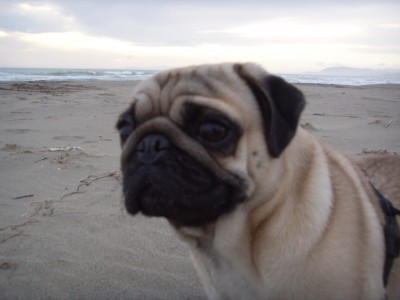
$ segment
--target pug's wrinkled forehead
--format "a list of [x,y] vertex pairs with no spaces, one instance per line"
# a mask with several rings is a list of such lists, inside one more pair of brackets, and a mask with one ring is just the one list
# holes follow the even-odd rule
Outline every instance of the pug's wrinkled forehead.
[[245,109],[251,112],[251,108],[256,109],[256,103],[251,103],[252,95],[234,70],[234,64],[225,64],[212,66],[208,65],[197,67],[189,67],[160,73],[148,80],[141,82],[135,89],[132,96],[132,105],[137,125],[157,116],[166,116],[179,123],[182,121],[182,111],[189,104],[209,107],[224,113],[239,121]]

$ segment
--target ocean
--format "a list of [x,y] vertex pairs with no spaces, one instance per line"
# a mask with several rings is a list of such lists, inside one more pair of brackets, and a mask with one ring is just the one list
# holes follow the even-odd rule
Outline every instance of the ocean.
[[[155,70],[133,70],[111,69],[62,69],[40,68],[0,68],[0,81],[59,81],[82,80],[145,80],[160,71]],[[400,73],[390,74],[369,74],[365,76],[346,76],[330,75],[314,73],[305,73],[303,74],[278,74],[291,83],[335,84],[336,85],[360,85],[383,84],[400,84]]]
[[41,68],[0,68],[0,81],[59,81],[82,80],[143,80],[160,71],[148,70],[132,70],[110,69],[63,69]]

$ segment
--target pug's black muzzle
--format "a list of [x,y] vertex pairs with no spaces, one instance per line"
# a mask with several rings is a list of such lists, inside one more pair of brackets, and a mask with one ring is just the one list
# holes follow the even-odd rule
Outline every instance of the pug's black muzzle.
[[129,213],[134,214],[140,212],[149,216],[163,216],[178,225],[196,226],[204,224],[214,220],[220,215],[233,209],[235,204],[241,201],[237,198],[239,194],[234,185],[219,178],[208,169],[176,146],[172,145],[167,136],[157,133],[146,135],[139,141],[133,154],[123,167],[124,180],[123,187],[126,208]]

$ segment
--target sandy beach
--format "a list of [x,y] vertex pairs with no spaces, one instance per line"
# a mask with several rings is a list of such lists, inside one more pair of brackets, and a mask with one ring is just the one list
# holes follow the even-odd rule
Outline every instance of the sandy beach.
[[[205,299],[205,294],[190,261],[187,249],[178,239],[165,220],[138,216],[133,218],[127,215],[122,206],[118,135],[114,127],[118,114],[127,107],[134,81],[83,81],[53,82],[39,81],[35,82],[0,82],[0,299]],[[338,149],[352,156],[374,153],[400,153],[400,85],[344,86],[303,84],[298,86],[305,94],[308,101],[307,107],[301,119],[301,125]]]

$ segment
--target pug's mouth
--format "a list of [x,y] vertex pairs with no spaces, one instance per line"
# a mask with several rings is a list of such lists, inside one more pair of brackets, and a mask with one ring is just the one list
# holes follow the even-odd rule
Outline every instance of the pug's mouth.
[[147,216],[164,217],[176,224],[187,226],[200,226],[215,220],[221,215],[230,211],[243,200],[237,187],[232,183],[219,179],[209,170],[177,149],[171,154],[156,163],[150,165],[141,163],[133,158],[123,172],[124,176],[123,188],[126,210],[132,215],[142,213]]

